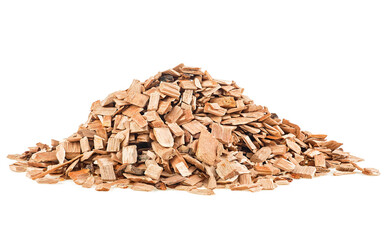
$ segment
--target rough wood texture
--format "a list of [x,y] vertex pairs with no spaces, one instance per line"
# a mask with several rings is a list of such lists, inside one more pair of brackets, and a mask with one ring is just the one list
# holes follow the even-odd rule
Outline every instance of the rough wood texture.
[[156,139],[161,146],[169,148],[169,147],[173,147],[174,143],[174,139],[169,128],[165,128],[154,128],[153,131]]
[[179,65],[150,77],[144,83],[135,79],[128,89],[111,93],[103,100],[93,102],[87,122],[79,127],[75,133],[62,141],[51,140],[51,146],[39,143],[22,153],[7,156],[16,162],[10,165],[11,171],[26,172],[27,176],[40,183],[52,184],[64,179],[70,179],[80,186],[87,188],[95,186],[97,191],[109,191],[112,187],[125,188],[141,191],[147,191],[172,189],[187,191],[194,194],[209,195],[214,194],[214,189],[223,188],[239,191],[244,190],[254,192],[274,189],[279,185],[287,185],[294,179],[326,175],[331,169],[335,168],[334,176],[362,173],[371,176],[377,176],[381,173],[377,169],[360,167],[357,163],[363,160],[341,150],[342,143],[326,140],[327,135],[302,131],[298,125],[269,112],[267,108],[256,104],[249,98],[243,95],[243,90],[235,82],[215,79],[206,71],[179,63]]
[[137,146],[135,145],[131,145],[123,148],[122,153],[122,160],[123,164],[133,164],[137,162],[137,156],[138,158],[137,150]]
[[217,150],[219,142],[206,130],[205,130],[201,132],[199,139],[196,153],[196,157],[201,161],[211,166],[215,164],[218,154],[217,155]]

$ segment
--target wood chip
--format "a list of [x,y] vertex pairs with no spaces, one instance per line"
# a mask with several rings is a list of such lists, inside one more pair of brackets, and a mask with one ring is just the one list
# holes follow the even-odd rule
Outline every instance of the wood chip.
[[175,136],[177,136],[178,137],[183,135],[184,133],[183,129],[176,123],[167,123],[168,126],[171,131],[174,135]]
[[194,135],[199,133],[204,130],[207,130],[207,128],[202,124],[198,121],[196,120],[194,120],[190,122],[182,125],[183,128],[190,132],[190,134]]
[[315,167],[307,166],[295,166],[293,173],[298,175],[303,178],[313,178],[314,175],[316,171],[316,169]]
[[147,168],[144,174],[149,177],[155,180],[157,180],[159,179],[161,174],[163,170],[163,168],[155,164],[150,164]]
[[262,187],[263,190],[273,190],[277,187],[276,186],[273,181],[274,180],[268,179],[259,179],[257,182],[258,185]]
[[209,165],[214,165],[218,154],[217,155],[217,150],[219,142],[207,131],[205,130],[201,132],[199,139],[196,153],[196,157],[201,161]]
[[296,166],[291,162],[287,160],[282,158],[278,158],[275,162],[273,166],[278,168],[287,172],[292,172],[295,168]]
[[220,117],[225,115],[227,111],[227,110],[219,106],[218,103],[206,103],[204,108],[204,112],[209,113],[210,113],[216,116],[220,116]]
[[227,160],[225,160],[217,164],[216,173],[217,171],[218,176],[225,180],[228,179],[235,177],[238,174],[235,168],[232,163]]
[[262,147],[252,156],[250,160],[253,162],[260,163],[266,161],[272,153],[272,151],[270,147]]
[[154,128],[153,131],[156,138],[156,139],[161,146],[168,148],[173,147],[174,143],[174,139],[169,129],[170,128]]
[[173,98],[178,99],[179,99],[180,95],[180,87],[177,85],[171,83],[163,82],[162,82],[159,87],[159,91],[164,94]]
[[314,158],[314,162],[316,167],[321,167],[325,168],[326,166],[325,155],[321,154],[317,155],[315,155]]
[[113,166],[113,162],[108,159],[104,158],[102,158],[97,161],[100,169],[100,172],[102,180],[112,181],[117,179],[116,178],[115,172]]
[[31,160],[37,162],[52,162],[52,161],[56,162],[57,160],[56,152],[55,151],[53,152],[39,152],[32,155]]
[[87,137],[83,137],[80,142],[80,145],[82,153],[88,152],[91,151],[91,148],[89,143],[89,139]]
[[133,93],[135,94],[131,94],[127,99],[126,97],[126,101],[133,105],[138,106],[136,107],[144,108],[146,106],[149,99],[149,96],[143,94],[137,93]]
[[287,146],[292,150],[298,154],[302,153],[301,152],[301,147],[296,143],[288,139],[286,139]]
[[131,145],[123,148],[122,153],[122,160],[123,164],[133,164],[137,162],[137,155],[138,157],[137,150],[137,146],[135,145]]
[[157,110],[159,106],[160,94],[158,92],[154,92],[150,94],[150,97],[147,109],[149,110],[147,111],[155,111]]
[[212,128],[211,134],[218,140],[223,143],[228,145],[233,142],[232,141],[233,137],[232,133],[235,129],[235,127],[225,126],[222,125],[218,123],[212,123],[211,129]]

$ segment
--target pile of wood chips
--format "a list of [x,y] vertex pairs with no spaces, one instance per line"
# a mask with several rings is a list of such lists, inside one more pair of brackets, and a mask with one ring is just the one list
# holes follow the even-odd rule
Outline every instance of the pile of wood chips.
[[341,150],[341,143],[326,140],[326,135],[302,131],[299,126],[285,119],[281,120],[276,114],[271,114],[266,107],[255,105],[234,82],[215,79],[207,72],[195,67],[188,67],[181,64],[174,68],[157,74],[143,82],[134,79],[129,89],[112,93],[105,100],[93,102],[87,122],[79,127],[78,131],[63,141],[52,140],[51,146],[40,143],[20,155],[8,155],[10,159],[17,161],[9,167],[15,172],[27,172],[27,176],[39,183],[55,183],[70,178],[77,184],[87,188],[95,187],[99,191],[109,191],[112,187],[129,188],[134,190],[147,191],[173,189],[208,195],[214,194],[213,189],[226,188],[233,190],[247,190],[252,192],[275,189],[279,185],[287,185],[295,179],[326,175],[334,169],[334,176],[354,174],[357,170],[367,175],[379,175],[378,169],[362,168],[355,163],[363,160]]

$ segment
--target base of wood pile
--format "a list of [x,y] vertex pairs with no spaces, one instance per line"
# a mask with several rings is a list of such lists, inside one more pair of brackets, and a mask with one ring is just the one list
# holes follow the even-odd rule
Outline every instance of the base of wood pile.
[[79,127],[78,131],[62,141],[52,140],[51,145],[39,143],[22,154],[9,155],[8,159],[17,160],[9,168],[16,172],[26,172],[28,177],[40,183],[51,184],[66,180],[71,180],[85,188],[95,187],[96,191],[109,191],[112,187],[125,188],[140,191],[148,191],[174,189],[202,195],[212,195],[215,189],[226,189],[255,192],[262,190],[273,190],[279,185],[287,185],[295,179],[304,178],[309,179],[331,173],[335,176],[348,175],[358,173],[373,176],[379,175],[379,171],[371,168],[361,168],[357,163],[364,160],[343,151],[342,143],[326,140],[327,136],[323,134],[315,134],[302,130],[299,126],[270,112],[267,108],[254,103],[235,82],[215,79],[208,72],[196,67],[189,67],[181,64],[173,68],[159,73],[143,82],[134,80],[128,89],[109,94],[105,99],[93,103],[87,122]]

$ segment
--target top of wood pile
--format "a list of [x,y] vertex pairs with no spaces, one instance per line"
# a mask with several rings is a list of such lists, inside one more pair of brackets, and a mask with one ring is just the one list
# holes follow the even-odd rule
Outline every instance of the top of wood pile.
[[8,155],[16,162],[9,167],[16,172],[27,172],[27,176],[40,183],[54,183],[66,179],[71,179],[77,184],[89,188],[93,186],[100,191],[107,191],[113,186],[144,191],[175,189],[198,194],[211,195],[216,188],[227,188],[233,190],[246,190],[254,192],[262,190],[270,190],[300,178],[311,178],[329,173],[331,169],[335,169],[334,176],[356,173],[356,171],[369,175],[379,175],[379,170],[359,167],[356,163],[363,160],[341,150],[341,143],[326,140],[326,135],[302,131],[299,126],[268,111],[266,107],[254,104],[233,81],[225,81],[213,78],[207,71],[203,72],[200,68],[190,67],[181,64],[173,68],[157,74],[142,82],[134,80],[128,89],[110,94],[104,99],[93,103],[87,122],[79,127],[78,131],[62,141],[53,140],[51,146],[40,143],[19,155]]

